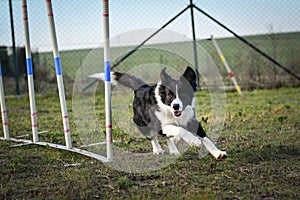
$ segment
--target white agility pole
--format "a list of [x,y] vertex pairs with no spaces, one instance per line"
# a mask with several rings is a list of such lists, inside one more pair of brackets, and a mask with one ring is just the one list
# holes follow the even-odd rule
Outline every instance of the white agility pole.
[[33,143],[38,142],[38,130],[36,113],[35,94],[34,89],[33,74],[32,61],[30,43],[29,29],[28,22],[27,2],[26,0],[22,0],[22,10],[24,29],[25,42],[26,62],[27,67],[28,85],[29,95],[30,105],[31,119],[32,127]]
[[242,96],[242,92],[232,72],[222,52],[213,36],[213,34],[211,37],[213,44],[215,47],[219,55],[219,56],[223,63],[230,77],[234,84],[236,89],[241,96]]
[[2,70],[1,61],[0,63],[0,98],[1,110],[2,122],[4,134],[4,139],[9,139],[9,133],[7,117],[6,110],[5,98],[4,94],[4,90],[2,76]]
[[70,133],[69,122],[67,109],[63,81],[62,72],[59,54],[57,40],[55,28],[52,4],[51,0],[46,0],[46,4],[48,13],[48,17],[50,32],[51,37],[52,41],[53,54],[56,71],[56,74],[58,86],[59,96],[60,102],[63,121],[64,131],[66,146],[68,149],[72,148],[72,145]]
[[103,30],[104,50],[104,63],[105,83],[105,105],[106,121],[106,125],[107,155],[107,161],[112,161],[113,157],[112,148],[112,121],[111,112],[112,114],[111,107],[111,87],[110,66],[110,45],[109,24],[109,1],[107,0],[102,0],[103,18]]
[[[54,60],[56,71],[58,86],[61,109],[63,121],[66,146],[62,145],[45,142],[36,141],[39,139],[36,134],[36,139],[33,139],[33,141],[24,139],[19,139],[30,135],[27,134],[13,138],[9,136],[6,113],[6,111],[2,78],[1,61],[0,64],[0,101],[1,105],[2,121],[4,132],[4,137],[0,137],[0,140],[10,140],[10,141],[22,143],[11,146],[16,147],[20,146],[33,144],[38,145],[47,146],[73,152],[84,155],[89,157],[94,158],[103,162],[107,162],[109,160],[107,158],[98,154],[94,153],[81,149],[82,148],[98,145],[103,143],[90,144],[76,148],[72,147],[68,116],[65,97],[63,81],[57,42],[56,38],[51,0],[46,0],[46,2],[48,13],[49,24],[52,41]],[[31,57],[29,36],[28,19],[26,0],[22,0],[23,15],[24,25],[25,38],[26,52],[27,70],[29,76],[33,74]],[[33,82],[31,84],[28,79],[29,85],[32,84],[32,89],[28,89],[33,92]],[[34,99],[34,93],[31,93],[30,98]],[[35,112],[35,101],[34,103],[33,109]],[[48,131],[36,133],[40,134]]]

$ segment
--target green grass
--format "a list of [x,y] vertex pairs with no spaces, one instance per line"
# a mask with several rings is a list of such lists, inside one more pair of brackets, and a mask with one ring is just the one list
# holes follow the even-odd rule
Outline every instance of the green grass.
[[[233,37],[229,38],[216,38],[221,49],[240,84],[250,87],[253,82],[258,86],[262,87],[266,85],[269,87],[297,85],[300,83],[293,79],[287,74],[268,60],[237,39]],[[194,65],[193,58],[189,63],[183,58],[179,58],[165,51],[166,49],[181,55],[193,55],[192,42],[189,42],[182,42],[150,45],[146,45],[126,59],[122,64],[118,66],[118,71],[127,71],[133,67],[151,63],[157,63],[173,67],[176,69],[181,69],[187,65]],[[289,33],[281,33],[260,35],[248,36],[244,36],[247,40],[290,70],[295,73],[299,73],[299,59],[297,56],[300,52],[300,36],[299,32],[293,32]],[[74,80],[78,69],[83,65],[95,69],[102,70],[103,54],[103,49],[86,49],[82,50],[61,51],[61,60],[65,78]],[[199,40],[198,43],[201,48],[198,48],[198,54],[201,55],[198,61],[200,67],[207,62],[203,56],[206,51],[216,64],[224,79],[226,84],[232,84],[223,65],[211,41],[209,40]],[[53,76],[55,75],[52,54],[50,51],[45,53],[40,53],[39,63],[51,71]],[[113,64],[135,47],[113,47],[111,50],[111,62]]]
[[[209,155],[203,158],[199,158],[199,149],[191,148],[186,152],[175,162],[158,171],[139,174],[121,172],[113,169],[96,160],[73,153],[46,147],[31,145],[19,147],[10,147],[15,143],[8,141],[0,141],[0,193],[1,199],[90,199],[94,198],[113,199],[300,199],[300,172],[300,88],[282,88],[275,90],[255,90],[251,92],[244,91],[244,96],[242,97],[235,93],[227,93],[226,116],[225,124],[217,145],[229,153],[227,160],[217,161]],[[38,121],[40,130],[49,130],[48,134],[42,135],[40,139],[45,141],[63,143],[62,128],[59,103],[57,97],[50,97],[37,98]],[[9,128],[12,136],[25,134],[30,132],[29,105],[27,98],[7,98]],[[151,151],[151,144],[145,140],[124,135],[121,130],[114,128],[120,147],[139,152]],[[201,122],[207,130],[210,120],[210,97],[206,91],[197,92],[197,98],[201,108],[197,112],[199,118],[208,116],[207,123]],[[103,125],[103,94],[98,94],[97,99],[97,116]],[[71,99],[67,99],[70,117],[71,131],[76,145],[77,135],[73,119],[73,113],[71,109]],[[78,166],[69,167],[64,164],[83,163]]]
[[[262,56],[240,41],[235,38],[232,37],[228,38],[216,38],[220,47],[238,82],[242,87],[247,89],[288,87],[293,86],[299,86],[299,80],[291,76]],[[145,45],[122,62],[115,70],[126,72],[133,68],[140,67],[147,64],[146,68],[153,69],[155,64],[165,65],[171,67],[180,72],[188,65],[194,66],[193,49],[192,41],[187,42],[179,42],[159,44]],[[292,32],[290,33],[282,33],[248,36],[244,36],[247,40],[280,63],[295,74],[300,74],[299,67],[300,60],[298,55],[300,54],[300,32]],[[76,78],[83,78],[90,74],[103,71],[103,48],[96,49],[84,49],[61,51],[60,53],[65,89],[67,95],[72,95],[73,86]],[[43,52],[33,55],[35,86],[36,93],[47,95],[51,94],[57,90],[56,78],[52,52]],[[223,79],[225,85],[232,85],[232,82],[211,41],[209,40],[198,40],[198,62],[200,73],[204,77],[200,77],[200,85],[204,86],[205,70],[207,66],[211,70],[214,62]],[[111,47],[111,60],[112,66],[135,47]],[[15,94],[15,83],[13,78],[4,77],[5,94]],[[20,76],[19,82],[21,94],[28,94],[27,80],[25,74]],[[92,80],[86,80],[86,84]],[[207,60],[207,55],[211,58]]]
[[[300,46],[300,36],[299,32],[292,32],[290,33],[281,33],[260,35],[246,36],[245,37],[248,41],[255,45],[263,51],[268,54],[279,62],[285,65],[288,65],[298,60],[296,55],[300,53],[299,44]],[[251,51],[252,49],[237,39],[232,37],[233,38],[216,38],[220,47],[228,62],[233,69],[240,68],[241,61],[240,57],[244,54]],[[70,77],[74,77],[77,70],[92,50],[93,49],[85,49],[81,50],[76,50],[62,51],[60,55],[63,68],[65,68],[65,74]],[[136,57],[134,52],[127,63],[128,66],[136,66],[135,63],[143,63],[156,62],[164,64],[168,64],[171,66],[176,66],[179,62],[176,60],[168,60],[169,58],[161,52],[150,52],[148,51]],[[146,45],[143,47],[158,48],[167,46],[167,49],[174,49],[174,51],[190,51],[191,46],[191,42],[177,42],[177,43]],[[223,65],[220,60],[215,49],[210,40],[199,40],[198,43],[211,56],[212,56],[217,65],[225,72]],[[40,62],[43,66],[48,67],[52,70],[54,75],[55,75],[52,52],[47,52],[43,53],[40,53],[39,58]],[[112,47],[111,52],[112,62],[120,56],[122,56],[134,48],[135,47]],[[97,55],[101,57],[103,53],[103,49],[96,49]],[[261,56],[256,55],[256,57],[260,57],[262,58],[261,65],[265,64],[267,62]],[[96,59],[92,65],[100,66]]]

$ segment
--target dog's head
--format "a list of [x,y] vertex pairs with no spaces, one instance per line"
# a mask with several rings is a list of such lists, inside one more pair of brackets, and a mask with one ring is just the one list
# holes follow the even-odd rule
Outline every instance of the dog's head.
[[166,73],[166,68],[163,69],[160,74],[161,82],[158,89],[158,93],[160,97],[161,102],[165,105],[168,106],[174,117],[180,117],[182,113],[187,106],[193,106],[194,97],[194,93],[196,90],[197,84],[196,79],[196,75],[194,71],[191,67],[188,66],[182,76],[177,80],[174,79]]

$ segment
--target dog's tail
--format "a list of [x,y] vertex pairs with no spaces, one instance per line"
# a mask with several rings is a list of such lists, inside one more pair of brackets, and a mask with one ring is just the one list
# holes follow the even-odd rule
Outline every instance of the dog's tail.
[[[142,81],[142,80],[132,75],[126,74],[127,73],[115,72],[111,72],[111,84],[113,85],[117,85],[118,83],[133,90],[135,90],[147,84]],[[105,80],[105,74],[103,73],[97,73],[95,74],[89,75],[89,77],[94,78],[96,78],[103,81]]]

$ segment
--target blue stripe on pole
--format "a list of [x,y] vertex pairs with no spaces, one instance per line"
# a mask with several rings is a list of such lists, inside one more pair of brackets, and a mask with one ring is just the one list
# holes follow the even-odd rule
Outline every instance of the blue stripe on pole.
[[2,66],[0,62],[0,76],[2,76]]
[[33,75],[32,63],[32,59],[30,58],[26,58],[27,71],[27,75]]
[[56,75],[62,75],[62,73],[60,61],[60,57],[58,57],[54,58],[54,59],[56,71]]
[[105,61],[104,66],[105,64],[104,68],[105,66],[104,71],[105,69],[105,81],[111,81],[110,74],[110,61]]

